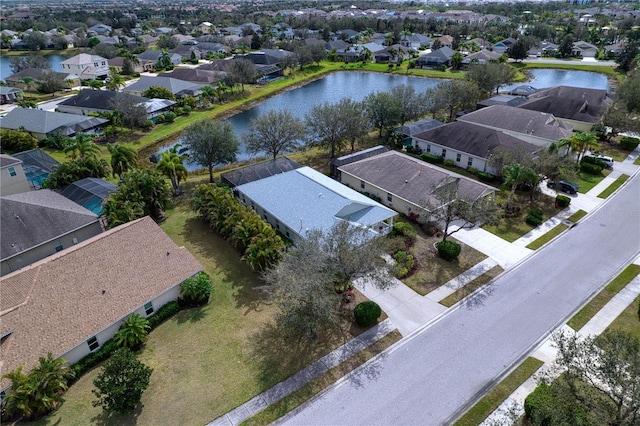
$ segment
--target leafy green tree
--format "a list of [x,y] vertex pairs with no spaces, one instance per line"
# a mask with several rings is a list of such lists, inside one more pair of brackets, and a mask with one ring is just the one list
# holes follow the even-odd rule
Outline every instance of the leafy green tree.
[[573,50],[573,42],[575,41],[572,35],[573,34],[566,34],[561,40],[559,45],[558,50],[559,53],[562,58],[566,58],[570,56]]
[[135,127],[142,127],[147,121],[148,113],[145,105],[139,102],[133,97],[123,93],[118,93],[109,101],[109,107],[114,110],[111,119],[112,123],[115,125],[121,124],[128,127],[132,134]]
[[311,140],[316,141],[322,147],[328,150],[332,159],[344,148],[347,136],[346,129],[346,123],[343,119],[338,104],[333,104],[326,102],[322,104],[313,106],[305,118],[308,133]]
[[325,47],[319,43],[315,43],[308,47],[312,62],[316,63],[319,66],[320,62],[327,59],[327,53]]
[[507,203],[506,209],[509,210],[513,208],[513,197],[518,186],[524,184],[530,184],[534,185],[537,184],[539,179],[537,174],[531,169],[514,162],[514,163],[505,166],[502,170],[502,174],[504,181],[503,185],[510,189],[509,197]]
[[160,49],[169,50],[173,49],[177,47],[179,43],[178,39],[172,36],[167,35],[165,34],[161,34],[156,43],[157,47]]
[[92,402],[93,407],[101,406],[105,411],[111,411],[119,413],[126,413],[132,411],[139,403],[143,393],[149,385],[149,380],[153,370],[135,358],[134,354],[128,349],[120,348],[105,363],[100,373],[93,382],[95,387],[92,392],[98,399]]
[[149,321],[137,313],[129,315],[115,335],[114,339],[118,346],[134,350],[140,347],[146,340],[148,332],[150,329]]
[[144,97],[153,99],[154,98],[173,100],[175,100],[175,96],[169,89],[159,86],[152,86],[142,92],[142,96]]
[[576,163],[579,163],[580,160],[588,150],[597,150],[599,146],[597,136],[592,133],[586,132],[574,132],[569,138],[561,139],[558,144],[559,147],[569,145],[572,149],[577,155],[576,159]]
[[398,107],[398,103],[393,98],[391,94],[387,92],[375,92],[366,96],[363,103],[374,127],[379,128],[379,137],[382,137],[382,133],[384,129],[388,129],[399,123],[401,119],[401,112]]
[[196,275],[189,278],[180,284],[180,292],[181,296],[189,305],[200,306],[207,304],[213,290],[213,286],[209,275],[204,272],[200,272]]
[[529,47],[527,43],[521,38],[520,38],[511,46],[508,53],[509,57],[515,60],[516,62],[527,58],[528,54]]
[[48,61],[46,57],[40,55],[34,54],[30,54],[28,55],[24,55],[12,57],[9,65],[13,74],[15,74],[28,68],[51,69],[51,65]]
[[254,63],[246,59],[236,59],[238,60],[233,60],[227,70],[229,77],[234,84],[240,84],[243,93],[245,89],[244,84],[254,84],[257,79],[257,70]]
[[619,88],[617,92],[620,99],[626,106],[626,109],[631,112],[640,113],[640,70],[627,77],[627,78]]
[[462,60],[464,59],[462,55],[459,51],[456,51],[451,58],[450,62],[451,64],[451,69],[454,70],[458,70],[460,67]]
[[125,172],[138,166],[138,153],[134,149],[118,144],[107,144],[107,148],[111,156],[110,163],[113,175],[118,176],[122,175]]
[[354,152],[356,143],[364,138],[372,130],[371,119],[363,103],[361,102],[356,102],[348,98],[343,98],[338,104],[344,125],[345,138],[350,141],[351,147],[351,151]]
[[499,63],[487,62],[489,63],[482,64],[478,63],[470,65],[466,75],[466,80],[476,83],[479,89],[485,92],[489,96],[494,90],[498,93],[500,86],[512,82],[515,77],[516,73],[515,69],[510,65],[506,63]]
[[109,228],[149,215],[156,221],[160,219],[169,202],[170,190],[165,180],[158,171],[147,169],[131,169],[121,175],[117,190],[108,197],[103,207]]
[[171,69],[173,68],[173,64],[171,60],[171,58],[166,49],[163,49],[157,61],[154,66],[156,70],[164,70]]
[[48,70],[42,73],[38,87],[39,91],[43,93],[50,93],[52,94],[58,91],[60,91],[68,87],[67,81],[65,79],[63,74],[54,71]]
[[306,132],[304,123],[298,118],[292,115],[287,109],[281,111],[271,110],[257,118],[251,120],[249,124],[249,132],[245,137],[245,141],[247,148],[247,152],[254,154],[262,152],[267,152],[274,159],[280,155],[295,151],[305,136]]
[[393,86],[390,92],[391,96],[397,104],[397,108],[400,116],[399,123],[402,126],[408,121],[414,120],[426,114],[428,101],[427,103],[426,93],[417,93],[413,87],[408,85]]
[[226,164],[234,162],[239,149],[239,143],[236,137],[231,124],[225,121],[211,121],[201,120],[186,128],[183,138],[183,144],[190,154],[190,161],[207,168],[209,172],[209,181],[213,184],[213,167],[219,164]]
[[22,366],[15,370],[2,376],[11,380],[12,385],[8,394],[4,399],[3,404],[9,415],[19,414],[28,420],[40,417],[53,410],[56,406],[64,401],[61,395],[68,387],[68,380],[73,378],[74,374],[68,367],[68,363],[62,359],[55,359],[49,352],[46,357],[40,357],[38,366],[32,369],[30,373],[25,375]]
[[118,91],[121,87],[125,87],[125,81],[123,77],[117,71],[115,67],[109,67],[109,75],[108,80],[106,84],[106,89],[114,91]]
[[87,158],[96,159],[100,149],[93,141],[93,136],[85,133],[77,133],[74,138],[71,138],[63,150],[63,152],[72,159],[78,159],[83,160]]
[[36,80],[31,77],[23,77],[18,80],[21,84],[23,84],[25,88],[25,91],[29,92],[32,89],[35,82],[35,81]]
[[103,158],[99,160],[91,156],[83,158],[79,158],[62,163],[55,168],[49,175],[43,184],[43,187],[53,189],[60,189],[69,184],[78,180],[90,177],[99,178],[103,178],[108,176],[110,172],[109,165]]
[[9,130],[3,129],[0,133],[0,142],[2,149],[16,153],[37,148],[39,141],[28,132],[20,130]]
[[183,163],[183,156],[179,155],[177,151],[171,149],[163,152],[160,159],[156,165],[156,169],[169,178],[173,189],[173,195],[176,196],[179,194],[180,182],[184,179],[185,181],[189,173]]
[[367,229],[353,226],[346,222],[340,222],[324,234],[318,230],[310,230],[303,239],[287,250],[279,264],[264,273],[263,278],[268,285],[264,288],[276,301],[279,311],[276,316],[276,324],[284,336],[292,340],[315,340],[328,330],[334,330],[339,327],[341,314],[341,296],[335,292],[336,286],[344,287],[349,282],[360,277],[366,277],[368,284],[384,290],[394,283],[385,266],[381,266],[377,260],[383,251],[381,238],[372,238]]
[[476,84],[468,81],[455,80],[451,81],[446,81],[439,84],[435,87],[427,90],[427,104],[434,113],[442,110],[446,111],[449,122],[453,121],[457,112],[467,109],[472,109],[481,97],[481,94]]

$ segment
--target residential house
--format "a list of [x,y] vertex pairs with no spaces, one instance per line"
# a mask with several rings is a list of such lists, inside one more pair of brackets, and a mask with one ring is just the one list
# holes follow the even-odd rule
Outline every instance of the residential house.
[[31,188],[28,182],[23,166],[23,161],[18,158],[0,153],[0,196],[5,196],[30,191]]
[[444,35],[438,38],[439,43],[440,41],[441,47],[446,47],[450,49],[453,49],[454,39],[451,35]]
[[158,36],[153,36],[149,34],[144,34],[139,36],[139,38],[144,46],[148,47],[155,44],[158,40]]
[[28,182],[32,190],[41,189],[44,182],[55,167],[59,166],[59,162],[41,149],[39,148],[13,154],[13,156],[23,162],[23,168]]
[[[178,247],[150,218],[146,217],[116,227],[0,279],[3,296],[0,302],[0,331],[2,337],[3,372],[10,372],[23,365],[25,374],[36,366],[39,358],[50,352],[56,357],[74,363],[101,347],[107,340],[111,339],[127,317],[134,312],[147,318],[165,304],[179,297],[181,283],[201,271],[203,266],[183,247]],[[5,390],[11,385],[8,379],[0,381],[0,389]]]
[[572,48],[571,55],[577,57],[590,58],[594,58],[598,53],[598,47],[583,40],[574,42]]
[[102,78],[106,78],[109,73],[108,64],[108,60],[98,55],[94,55],[82,53],[65,60],[60,63],[63,71],[77,75],[81,80],[85,80]]
[[624,44],[622,43],[613,43],[615,44],[606,45],[604,46],[604,50],[607,57],[608,58],[616,58],[624,49]]
[[507,52],[512,45],[516,42],[516,40],[512,38],[508,38],[494,44],[492,47],[494,52],[496,52],[500,54],[501,55]]
[[73,114],[67,114],[27,108],[15,108],[3,116],[0,116],[0,127],[6,129],[18,130],[23,129],[31,134],[39,140],[48,138],[58,133],[63,136],[67,136],[74,137],[76,133],[80,132],[87,133],[93,133],[100,132],[105,125],[110,121],[102,118],[82,116]]
[[206,21],[204,21],[199,24],[197,28],[204,34],[211,34],[215,33],[215,27],[213,23]]
[[[141,53],[137,55],[137,56],[141,63],[146,62],[150,62],[155,65],[158,61],[163,52],[160,50],[148,50]],[[169,53],[170,60],[171,64],[176,65],[180,65],[182,62],[182,56],[176,53]]]
[[10,195],[2,195],[0,202],[0,219],[2,227],[2,238],[0,242],[0,275],[5,275],[31,264],[62,250],[101,233],[103,228],[98,215],[73,202],[56,192],[46,189],[31,191],[27,187],[27,191]]
[[538,151],[539,147],[523,140],[510,135],[502,131],[460,121],[457,121],[443,125],[413,136],[413,146],[423,152],[442,157],[446,160],[452,160],[456,166],[463,168],[472,167],[480,171],[498,175],[500,170],[492,170],[489,160],[496,150],[511,151],[521,151],[532,153]]
[[137,82],[123,89],[122,92],[140,96],[146,90],[153,86],[163,87],[169,90],[175,97],[180,98],[186,96],[198,97],[199,96],[204,85],[191,83],[189,82],[167,77],[161,77],[145,76],[143,75]]
[[490,42],[485,39],[478,37],[469,40],[469,45],[474,46],[474,45],[481,49],[487,49],[491,47],[492,45]]
[[113,30],[114,29],[110,26],[105,24],[100,23],[92,26],[87,29],[87,34],[91,36],[92,35],[109,35]]
[[193,36],[189,35],[177,34],[175,34],[171,37],[175,39],[182,45],[194,45],[198,44],[198,43]]
[[172,35],[175,30],[171,28],[165,27],[160,27],[149,31],[152,36],[158,37],[161,35],[165,35],[169,36]]
[[220,81],[224,80],[227,76],[227,72],[205,70],[200,68],[190,69],[192,68],[177,68],[170,72],[158,74],[158,77],[168,77],[193,83],[198,84],[211,85],[215,86]]
[[177,102],[166,99],[152,99],[121,92],[102,90],[83,89],[76,95],[66,99],[57,105],[57,111],[73,114],[88,116],[93,113],[113,112],[112,101],[119,96],[124,97],[128,97],[138,105],[144,105],[147,111],[147,118],[152,119],[176,106]]
[[301,168],[303,166],[286,157],[278,157],[278,158],[260,162],[235,169],[221,174],[221,181],[226,184],[231,188],[278,174]]
[[389,151],[354,162],[339,167],[340,181],[344,184],[380,198],[384,204],[405,215],[417,216],[428,221],[432,210],[427,206],[439,206],[441,203],[433,194],[436,189],[444,184],[456,184],[458,197],[471,202],[484,197],[493,197],[496,189],[488,185],[395,151]]
[[470,54],[463,59],[461,63],[464,66],[468,66],[475,63],[484,64],[494,61],[498,60],[500,58],[501,54],[497,52],[484,49],[480,50],[480,51]]
[[517,107],[520,108],[552,114],[553,116],[574,126],[575,130],[588,132],[595,123],[599,121],[607,110],[615,102],[615,96],[609,93],[605,90],[597,89],[592,89],[564,86],[556,86],[540,90],[528,96],[529,101]]
[[[67,87],[80,86],[80,79],[76,74],[64,72],[58,72],[46,69],[32,68],[28,68],[5,78],[5,81],[8,86],[20,88],[24,90],[33,90],[39,84],[42,82],[47,73],[54,73],[59,75],[65,82]],[[29,86],[23,81],[30,78],[33,82]]]
[[172,55],[176,54],[181,56],[182,60],[189,61],[194,57],[199,60],[204,58],[204,54],[197,45],[193,44],[189,45],[185,44],[182,44],[168,51],[169,54]]
[[[535,145],[545,147],[562,139],[570,137],[573,132],[573,126],[557,119],[551,114],[537,112],[514,107],[496,104],[467,114],[458,118],[458,121],[466,122],[500,131]],[[525,98],[516,97],[520,100]]]
[[477,103],[477,108],[483,108],[494,105],[502,105],[511,107],[515,107],[527,101],[526,97],[514,95],[499,94],[483,100]]
[[296,169],[237,186],[234,191],[243,204],[251,207],[270,224],[294,242],[304,239],[309,231],[315,230],[328,231],[339,222],[347,222],[355,226],[368,228],[371,236],[384,235],[392,229],[392,222],[396,212],[308,167]]
[[15,87],[0,86],[0,104],[14,103],[19,100],[23,99],[24,93],[22,89]]
[[445,46],[424,55],[423,55],[416,59],[416,67],[422,68],[427,67],[431,68],[444,66],[447,67],[451,64],[451,59],[456,52],[450,48]]
[[102,214],[103,208],[103,203],[111,194],[117,190],[117,186],[102,179],[89,177],[73,182],[61,189],[60,194],[90,211],[98,215]]
[[559,45],[553,43],[548,41],[541,41],[538,45],[534,46],[529,49],[529,55],[538,57],[545,56],[555,56],[559,49]]
[[[118,73],[121,73],[123,70],[125,58],[123,57],[116,57],[108,60],[108,64],[109,68],[114,67]],[[130,62],[134,72],[140,73],[146,71],[140,63],[136,63],[133,61]]]
[[400,44],[411,49],[415,50],[419,50],[429,48],[431,44],[432,40],[431,38],[425,35],[421,34],[413,34],[409,35],[403,34],[400,41]]
[[[333,48],[337,52],[344,51],[350,48],[351,45],[344,41],[345,40],[338,39],[336,40],[332,40],[328,42],[325,43],[325,49],[330,52]],[[308,39],[304,41],[308,43],[311,42],[318,39]]]

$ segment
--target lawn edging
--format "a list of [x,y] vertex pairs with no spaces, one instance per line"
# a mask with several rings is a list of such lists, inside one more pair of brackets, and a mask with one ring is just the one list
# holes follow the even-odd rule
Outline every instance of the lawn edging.
[[577,331],[579,330],[617,294],[621,290],[634,278],[640,273],[640,265],[634,264],[630,264],[612,280],[594,297],[567,322],[568,326]]
[[560,223],[550,230],[538,238],[527,245],[526,248],[534,250],[540,248],[554,239],[561,234],[566,230],[570,228],[567,225]]
[[544,362],[532,357],[528,357],[516,368],[493,388],[461,417],[454,423],[454,426],[477,426],[490,415],[521,385],[530,377],[543,366]]
[[607,198],[623,185],[630,177],[630,176],[626,174],[622,174],[612,183],[599,194],[597,196],[598,198],[605,199]]

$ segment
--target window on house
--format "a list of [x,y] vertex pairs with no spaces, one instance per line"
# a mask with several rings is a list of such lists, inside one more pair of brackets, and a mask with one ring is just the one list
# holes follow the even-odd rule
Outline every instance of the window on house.
[[473,165],[473,158],[470,157],[468,158],[467,167],[472,167]]
[[442,149],[441,157],[442,156],[444,159],[446,156],[446,149]]
[[263,217],[265,221],[268,221],[266,213],[265,215],[264,213]]
[[14,167],[9,167],[8,170],[10,176],[13,177],[17,175],[17,173]]
[[390,202],[392,202],[392,195],[393,194],[389,193],[387,195],[387,200]]
[[456,162],[460,162],[461,160],[461,155],[459,152],[456,156]]
[[151,315],[154,311],[153,305],[152,302],[149,302],[144,305],[145,312],[147,316]]
[[55,245],[54,247],[56,252],[60,252],[59,251],[63,250],[63,247],[60,241],[56,241]]
[[362,180],[360,180],[360,185],[361,189],[364,189],[365,187],[365,182]]
[[431,145],[429,144],[427,144],[426,152],[429,153],[431,152]]
[[94,67],[98,67],[98,63],[96,62],[94,62]]
[[87,340],[87,341],[90,351],[93,351],[97,349],[100,345],[98,341],[96,336],[94,336]]
[[290,237],[289,231],[286,231],[286,236],[289,237]]

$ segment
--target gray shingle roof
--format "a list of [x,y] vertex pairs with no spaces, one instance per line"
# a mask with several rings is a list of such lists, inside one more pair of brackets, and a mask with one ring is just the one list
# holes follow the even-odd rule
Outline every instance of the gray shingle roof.
[[485,63],[494,60],[498,59],[501,55],[497,52],[490,51],[483,49],[479,51],[471,54],[464,58],[462,61],[463,64],[470,64],[474,59],[478,61],[478,63]]
[[469,200],[473,200],[495,191],[495,188],[400,153],[396,151],[390,151],[372,157],[339,167],[343,173],[347,173],[367,182],[416,205],[423,206],[428,202],[433,205],[438,205],[437,200],[429,194],[442,182],[451,179],[459,179],[458,193],[460,197]]
[[595,89],[590,89],[566,86],[557,86],[540,90],[534,93],[529,96],[529,101],[519,106],[519,108],[549,113],[559,118],[563,118],[588,123],[594,123],[598,121],[615,100],[614,96],[610,94],[605,90]]
[[539,149],[539,147],[512,136],[510,136],[502,132],[477,125],[460,121],[456,121],[427,131],[414,136],[414,138],[435,143],[442,146],[447,147],[482,158],[486,158],[498,148],[505,150],[522,150],[533,153]]
[[110,102],[119,95],[129,97],[137,103],[143,103],[149,100],[143,97],[106,90],[101,90],[83,89],[78,94],[67,99],[60,103],[60,105],[70,106],[84,108],[111,110]]
[[395,216],[396,212],[308,167],[301,168],[238,186],[237,190],[253,200],[290,229],[304,238],[307,232],[314,229],[328,231],[340,220],[354,220],[363,225],[372,225]]
[[0,154],[0,168],[3,168],[8,167],[12,165],[21,163],[23,162],[19,159],[15,157],[4,154]]
[[122,90],[125,92],[129,92],[134,93],[143,92],[153,86],[163,87],[168,89],[175,95],[184,92],[194,93],[199,91],[203,85],[166,77],[162,77],[142,76],[137,82]]
[[47,189],[33,191],[11,195],[0,198],[0,215],[2,234],[0,245],[0,253],[2,259],[10,257],[79,228],[98,221],[98,216],[83,207],[55,192]]
[[108,120],[102,118],[38,110],[39,109],[15,108],[8,113],[4,117],[0,117],[0,127],[7,129],[19,130],[22,126],[26,131],[31,132],[47,134],[59,129],[64,129],[65,135],[92,129],[108,122]]
[[555,141],[571,136],[574,127],[557,119],[550,114],[507,106],[499,105],[493,105],[462,116],[458,120],[475,124],[489,126],[538,137]]

